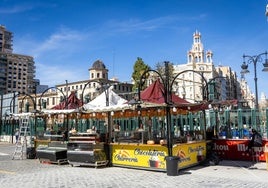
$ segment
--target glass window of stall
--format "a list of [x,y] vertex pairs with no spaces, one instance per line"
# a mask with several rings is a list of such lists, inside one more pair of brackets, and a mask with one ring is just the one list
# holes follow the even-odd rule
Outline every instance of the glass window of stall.
[[184,115],[181,114],[172,116],[172,135],[174,139],[173,139],[175,143],[183,143],[191,141],[199,141],[204,139],[205,137],[204,132],[205,134],[205,127],[204,122],[205,124],[204,118],[204,114],[201,110],[197,112],[190,112]]

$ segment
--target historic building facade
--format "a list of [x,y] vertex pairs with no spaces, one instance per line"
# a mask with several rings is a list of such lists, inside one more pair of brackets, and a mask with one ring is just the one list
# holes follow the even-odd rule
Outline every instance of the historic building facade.
[[[232,71],[231,67],[227,66],[215,66],[213,60],[213,52],[210,50],[205,51],[203,44],[201,40],[201,33],[197,31],[193,33],[193,41],[191,49],[187,53],[187,62],[183,64],[173,64],[172,76],[176,78],[172,86],[173,91],[179,96],[191,102],[200,102],[204,100],[218,101],[231,100],[235,99],[240,100],[241,98],[241,89],[239,80],[235,71]],[[147,86],[155,80],[155,73],[150,73],[150,77],[147,82]],[[210,94],[207,96],[208,92]]]
[[[213,52],[210,50],[205,51],[203,44],[201,40],[201,33],[197,31],[193,33],[193,41],[192,48],[188,51],[187,56],[187,64],[174,65],[174,74],[178,74],[183,73],[178,77],[175,92],[181,97],[186,99],[191,102],[196,102],[204,100],[204,99],[209,100],[218,101],[231,100],[235,99],[240,100],[241,98],[241,89],[239,80],[235,71],[232,71],[231,67],[219,65],[220,66],[215,66],[213,60]],[[210,93],[208,97],[206,97],[206,93]]]
[[65,83],[57,85],[54,87],[49,88],[42,93],[38,93],[35,95],[31,95],[34,100],[27,98],[25,99],[23,96],[19,97],[19,112],[26,112],[24,107],[27,102],[29,103],[29,111],[33,111],[33,101],[37,101],[36,108],[37,106],[37,110],[41,110],[45,108],[49,110],[64,100],[73,92],[75,93],[78,99],[83,100],[84,104],[92,100],[96,97],[101,93],[108,89],[108,87],[112,87],[115,92],[124,98],[128,100],[132,98],[132,84],[123,82],[119,82],[118,80],[108,78],[108,70],[105,65],[101,60],[96,60],[89,69],[89,79],[80,81],[72,82],[68,82],[67,79]]

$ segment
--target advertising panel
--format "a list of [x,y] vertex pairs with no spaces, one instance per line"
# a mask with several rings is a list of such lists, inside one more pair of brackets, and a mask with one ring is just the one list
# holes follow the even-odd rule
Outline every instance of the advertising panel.
[[[166,170],[166,163],[165,158],[168,154],[167,147],[158,145],[112,145],[112,161],[113,165],[128,166],[138,167],[145,168],[149,168],[153,170]],[[206,142],[196,142],[198,143],[184,144],[178,144],[173,147],[173,156],[177,156],[180,157],[179,168],[182,168],[194,165],[205,158],[206,150]]]
[[165,156],[167,156],[167,148],[162,146],[158,146],[158,147],[154,146],[140,145],[113,145],[112,148],[112,163],[115,164],[129,166],[138,167],[153,168],[160,169],[164,169],[166,168],[165,163]]
[[[249,139],[218,139],[218,140],[214,140],[213,150],[216,151],[217,155],[221,157],[222,159],[231,160],[253,160],[253,156],[251,154],[248,150]],[[258,160],[261,161],[265,161],[264,148],[266,141],[263,141],[263,146],[261,147],[256,147],[255,149],[259,154]]]

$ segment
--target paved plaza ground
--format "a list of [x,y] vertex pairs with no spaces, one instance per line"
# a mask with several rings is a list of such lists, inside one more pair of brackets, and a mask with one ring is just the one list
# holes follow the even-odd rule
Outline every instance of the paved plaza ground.
[[15,145],[0,142],[0,188],[38,188],[42,187],[47,188],[82,188],[86,187],[103,188],[160,188],[183,187],[187,188],[196,187],[205,188],[209,187],[217,188],[228,187],[237,188],[248,187],[246,188],[268,187],[268,172],[265,161],[263,162],[252,165],[252,162],[242,161],[229,161],[227,160],[221,161],[220,165],[215,166],[211,165],[203,166],[197,166],[180,170],[178,176],[169,176],[164,172],[159,172],[125,168],[113,167],[97,168],[97,169],[90,167],[72,167],[68,164],[64,165],[46,164],[41,163],[36,159],[12,160],[12,155],[15,149]]

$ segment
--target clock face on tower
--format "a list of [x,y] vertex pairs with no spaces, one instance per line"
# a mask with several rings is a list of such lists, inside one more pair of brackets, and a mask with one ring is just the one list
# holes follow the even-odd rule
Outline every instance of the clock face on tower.
[[203,71],[205,69],[204,66],[200,66],[199,69],[199,70]]

